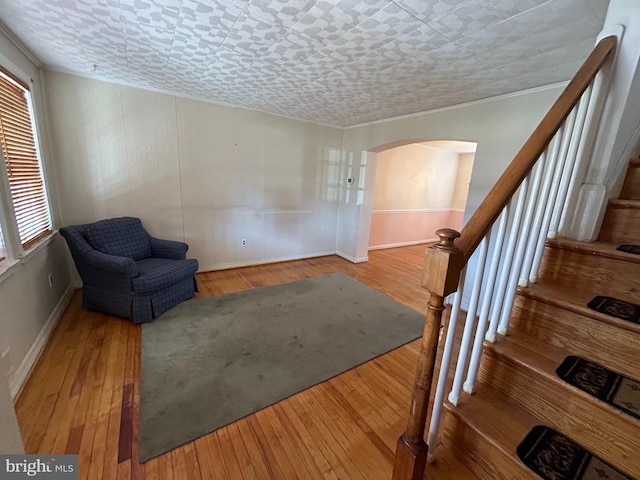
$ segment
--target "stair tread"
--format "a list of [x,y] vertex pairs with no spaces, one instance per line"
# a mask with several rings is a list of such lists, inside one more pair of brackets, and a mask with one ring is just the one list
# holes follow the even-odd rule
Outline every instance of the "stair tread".
[[506,336],[501,336],[499,340],[495,343],[485,342],[485,347],[496,353],[542,373],[547,372],[554,372],[557,365],[570,353],[561,347],[553,346],[527,336],[526,338],[520,338],[516,335],[510,333]]
[[[563,362],[565,358],[573,353],[559,347],[553,347],[530,338],[523,339],[527,344],[521,343],[510,335],[505,337],[501,337],[499,342],[492,344],[486,341],[485,345],[489,350],[511,362],[516,363],[533,371],[560,389],[566,389],[599,407],[606,409],[611,413],[635,424],[640,428],[640,420],[634,417],[625,414],[621,411],[564,381],[555,373],[557,367]],[[597,357],[582,356],[581,357],[600,364],[607,368],[612,368]]]
[[[555,372],[566,356],[561,354],[554,360],[547,357],[544,350],[532,350],[538,345],[523,345],[512,341],[507,337],[502,337],[495,345],[485,344],[488,356],[488,363],[480,378],[503,395],[507,400],[524,409],[544,424],[568,436],[577,443],[622,471],[629,473],[640,470],[640,459],[636,454],[640,446],[640,420],[629,414],[597,398],[561,379]],[[599,363],[597,359],[589,359]]]
[[[502,355],[506,355],[525,365],[530,366],[537,371],[542,371],[554,376],[556,379],[555,371],[556,367],[569,355],[573,355],[587,359],[600,364],[612,370],[617,371],[616,367],[609,364],[607,360],[599,354],[600,352],[594,349],[588,353],[579,351],[558,345],[554,345],[521,332],[514,331],[510,330],[506,336],[500,336],[500,341],[493,343],[485,342],[485,345],[490,349]],[[624,372],[620,372],[629,377],[634,376]]]
[[617,198],[615,199],[610,199],[608,202],[608,208],[631,209],[640,209],[640,200],[626,199]]
[[542,424],[540,421],[520,407],[504,401],[503,397],[498,391],[487,385],[479,384],[477,389],[471,397],[464,394],[459,405],[455,406],[445,400],[445,408],[478,433],[488,442],[515,461],[520,462],[516,450],[519,444],[534,426]]
[[637,353],[640,349],[640,336],[621,329],[616,325],[557,306],[550,302],[539,300],[523,295],[517,295],[507,337],[539,351],[554,353],[554,348],[558,348],[561,356],[569,352],[586,358],[590,357],[630,377],[640,377],[636,363]]
[[547,245],[550,247],[583,252],[604,257],[627,261],[640,264],[640,255],[621,251],[617,249],[620,243],[599,241],[593,242],[582,242],[563,238],[547,239]]
[[[589,308],[587,303],[600,293],[580,288],[572,288],[552,283],[541,283],[539,284],[530,284],[527,288],[518,288],[518,293],[533,299],[540,301],[592,318],[614,325],[622,329],[640,334],[640,325],[595,311]],[[624,301],[634,303],[638,300],[621,294],[618,298]]]
[[461,463],[459,459],[464,453],[460,451],[458,447],[450,439],[442,439],[437,451],[437,456],[435,461],[426,465],[424,479],[439,478],[448,478],[472,480],[478,480],[478,477],[475,475]]
[[640,200],[622,199],[613,199],[609,201],[600,230],[599,236],[599,240],[627,244],[640,244]]

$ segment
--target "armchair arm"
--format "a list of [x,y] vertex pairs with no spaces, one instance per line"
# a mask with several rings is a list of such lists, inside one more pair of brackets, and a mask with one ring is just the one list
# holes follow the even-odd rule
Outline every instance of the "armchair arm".
[[89,250],[83,255],[83,259],[87,264],[87,266],[94,268],[100,271],[111,273],[124,275],[128,277],[136,277],[139,272],[136,264],[134,260],[130,258],[106,254],[96,250]]
[[188,244],[181,242],[161,239],[149,236],[149,239],[152,251],[154,257],[182,260],[186,259],[186,253],[188,249]]

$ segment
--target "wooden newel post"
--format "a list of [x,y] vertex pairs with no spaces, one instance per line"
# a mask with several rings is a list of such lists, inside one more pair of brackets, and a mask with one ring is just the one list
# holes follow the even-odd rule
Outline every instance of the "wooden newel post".
[[456,290],[463,260],[461,251],[452,243],[461,234],[453,229],[441,229],[436,232],[440,239],[438,243],[426,250],[422,286],[429,291],[430,295],[414,384],[409,418],[405,433],[398,439],[393,472],[393,480],[422,480],[424,473],[428,448],[424,440],[424,435],[427,411],[434,370],[445,297]]

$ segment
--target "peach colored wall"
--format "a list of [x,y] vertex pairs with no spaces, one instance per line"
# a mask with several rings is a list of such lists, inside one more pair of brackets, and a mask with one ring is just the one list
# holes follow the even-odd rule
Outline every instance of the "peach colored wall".
[[450,212],[449,223],[448,227],[456,230],[461,231],[463,224],[464,214],[464,210],[451,210]]
[[442,210],[422,211],[379,211],[373,213],[371,222],[370,249],[378,249],[423,243],[436,240],[435,231],[441,228],[452,228],[460,230],[464,212],[445,209]]
[[380,249],[429,242],[436,238],[435,231],[441,228],[461,229],[469,182],[473,161],[473,154],[461,154],[419,144],[412,144],[379,152],[377,160],[373,204],[369,242],[369,249]]

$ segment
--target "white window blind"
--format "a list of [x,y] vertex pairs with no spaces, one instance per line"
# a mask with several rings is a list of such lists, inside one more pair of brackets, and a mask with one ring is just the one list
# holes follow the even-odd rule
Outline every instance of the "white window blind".
[[0,141],[6,165],[10,189],[20,242],[25,247],[50,231],[50,217],[36,139],[34,133],[34,124],[31,111],[29,87],[0,68]]

